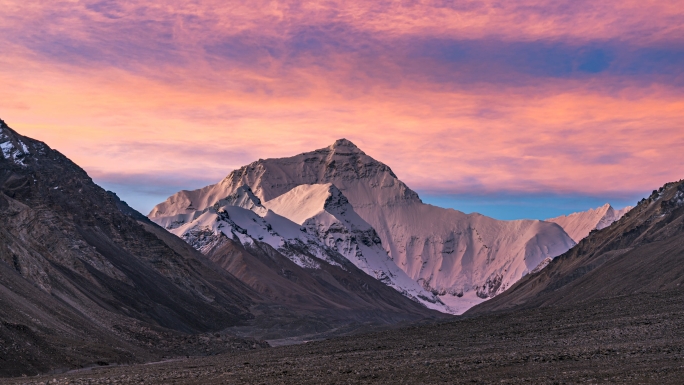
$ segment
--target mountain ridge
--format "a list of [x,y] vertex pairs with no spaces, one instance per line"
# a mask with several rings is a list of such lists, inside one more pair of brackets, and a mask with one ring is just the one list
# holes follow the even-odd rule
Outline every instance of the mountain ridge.
[[95,184],[85,171],[62,154],[39,141],[20,135],[2,122],[0,126],[0,238],[0,267],[2,278],[0,282],[0,360],[0,376],[32,374],[58,369],[72,369],[98,363],[129,363],[150,361],[171,354],[197,354],[201,351],[219,352],[263,346],[261,342],[215,333],[230,327],[248,324],[255,317],[249,309],[261,300],[258,294],[187,246],[166,244],[153,230],[161,228],[147,220],[141,221],[126,213],[122,202]]
[[[428,308],[447,310],[431,293],[425,291],[392,263],[382,248],[377,245],[381,242],[373,229],[355,214],[345,197],[332,184],[300,186],[276,199],[262,204],[247,185],[239,186],[232,194],[203,210],[163,218],[157,222],[174,234],[180,237],[211,258],[217,244],[229,240],[244,248],[258,250],[269,246],[300,267],[309,270],[330,270],[335,266],[350,271],[348,264],[351,263],[369,275],[392,287],[410,299],[421,302]],[[315,190],[313,196],[306,190],[302,196],[293,196],[292,192],[296,192],[304,187]],[[281,213],[298,216],[296,223]]]
[[586,211],[578,212],[553,218],[547,219],[545,221],[559,224],[576,243],[590,234],[594,230],[599,230],[609,226],[619,219],[634,207],[628,206],[620,210],[615,210],[608,202],[606,204],[595,209],[590,209]]
[[466,314],[474,315],[547,306],[566,305],[591,300],[642,293],[650,293],[677,289],[683,283],[684,271],[681,260],[684,255],[684,180],[666,184],[641,201],[618,221],[600,230],[593,231],[576,246],[554,260],[534,274],[526,276],[504,293],[469,310]]

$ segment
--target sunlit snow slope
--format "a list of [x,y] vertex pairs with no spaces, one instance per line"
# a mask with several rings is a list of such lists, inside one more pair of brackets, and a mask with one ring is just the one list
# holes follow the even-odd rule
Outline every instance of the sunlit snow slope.
[[617,221],[625,214],[634,207],[629,206],[617,211],[607,202],[604,206],[598,208],[549,219],[545,221],[556,223],[562,227],[575,242],[578,242],[587,236],[593,230],[600,230],[609,226],[613,223]]
[[[376,230],[383,247],[397,266],[427,290],[433,293],[458,313],[503,291],[546,258],[560,255],[576,243],[555,223],[533,220],[501,221],[477,214],[465,214],[456,210],[440,208],[422,203],[417,194],[400,181],[388,166],[371,158],[349,141],[342,138],[329,147],[287,158],[259,160],[232,172],[220,182],[194,191],[181,191],[155,207],[148,216],[157,223],[181,215],[187,215],[214,205],[217,201],[231,195],[241,186],[248,185],[261,201],[268,202],[302,185],[333,183],[348,200],[356,214]],[[301,214],[280,212],[282,216],[303,220],[319,208],[307,207]]]
[[381,246],[375,230],[356,214],[347,200],[334,185],[301,186],[263,205],[259,198],[254,195],[248,186],[241,186],[234,192],[210,207],[190,213],[159,218],[157,222],[202,252],[210,250],[222,239],[221,234],[246,246],[258,241],[268,244],[301,267],[317,270],[322,262],[342,267],[338,258],[345,258],[363,271],[406,296],[432,309],[444,312],[453,312],[432,293],[427,291],[394,264]]
[[333,184],[317,184],[313,185],[301,185],[278,197],[264,203],[265,207],[283,216],[304,227],[308,234],[314,235],[327,246],[341,254],[366,273],[407,296],[418,300],[433,309],[451,311],[443,306],[433,293],[428,292],[396,265],[382,247],[381,240],[374,229],[356,213],[344,195]]

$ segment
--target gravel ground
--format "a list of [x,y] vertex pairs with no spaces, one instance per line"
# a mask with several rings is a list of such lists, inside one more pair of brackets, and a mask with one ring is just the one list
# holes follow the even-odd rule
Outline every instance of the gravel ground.
[[167,362],[132,366],[108,367],[56,375],[3,380],[9,384],[141,384],[350,384],[383,383],[408,384],[459,383],[536,384],[594,383],[643,383],[647,384],[680,383],[684,382],[684,297],[681,291],[620,297],[571,306],[546,308],[472,318],[441,324],[429,325],[288,346],[206,357],[183,358]]

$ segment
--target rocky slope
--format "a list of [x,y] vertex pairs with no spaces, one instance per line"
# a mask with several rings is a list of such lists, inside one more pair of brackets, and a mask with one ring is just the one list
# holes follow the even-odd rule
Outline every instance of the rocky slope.
[[212,349],[220,351],[243,345],[242,341],[230,338],[218,341],[213,337],[195,343],[179,344],[191,335],[210,333],[246,324],[254,318],[249,308],[262,301],[257,293],[183,243],[168,244],[161,239],[167,233],[138,213],[137,218],[125,213],[125,204],[93,183],[85,172],[61,154],[44,143],[19,135],[0,120],[0,271],[0,376],[37,373],[60,368],[70,368],[106,362],[139,362],[174,354],[195,354]]
[[467,314],[483,314],[505,310],[553,305],[570,304],[584,301],[638,293],[649,293],[676,289],[684,283],[684,265],[682,261],[684,254],[684,182],[669,183],[654,192],[611,226],[593,232],[570,251],[555,259],[537,273],[528,275],[503,294],[470,310]]
[[552,222],[560,225],[575,242],[579,242],[588,235],[592,230],[600,230],[609,226],[618,220],[633,208],[631,205],[620,210],[616,210],[607,202],[604,206],[598,208],[549,219],[546,219],[547,222]]
[[477,214],[470,214],[423,204],[418,195],[397,178],[388,166],[371,158],[349,141],[342,139],[328,147],[289,158],[260,160],[232,172],[220,182],[194,191],[181,191],[155,207],[148,217],[159,224],[178,216],[193,216],[233,193],[246,184],[262,202],[268,202],[299,186],[317,184],[334,184],[348,200],[355,212],[377,232],[383,247],[395,264],[426,290],[438,296],[454,313],[458,313],[501,292],[533,269],[547,257],[554,257],[568,250],[574,243],[561,227],[552,223],[534,220],[500,221]]

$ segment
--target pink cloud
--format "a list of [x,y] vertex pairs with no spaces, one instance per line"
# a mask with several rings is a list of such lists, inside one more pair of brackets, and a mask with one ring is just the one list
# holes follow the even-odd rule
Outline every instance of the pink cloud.
[[649,2],[530,1],[480,2],[407,1],[403,2],[239,2],[200,1],[180,2],[101,1],[29,3],[5,0],[0,18],[0,88],[0,117],[22,132],[46,141],[98,176],[173,174],[196,180],[217,179],[243,164],[259,158],[286,156],[328,145],[342,136],[352,140],[368,153],[391,166],[411,187],[450,193],[503,190],[524,192],[591,193],[645,190],[682,177],[684,144],[684,32],[684,11],[676,1]]

